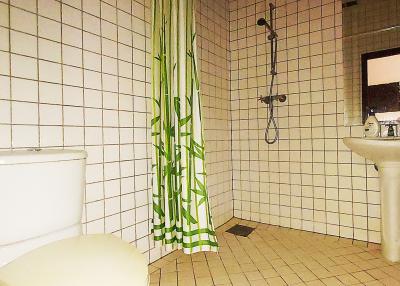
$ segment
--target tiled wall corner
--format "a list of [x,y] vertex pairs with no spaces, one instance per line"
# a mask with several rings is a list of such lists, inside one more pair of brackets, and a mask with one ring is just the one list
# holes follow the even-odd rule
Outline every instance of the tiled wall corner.
[[230,16],[231,80],[232,153],[234,214],[238,217],[277,225],[373,242],[380,242],[380,204],[377,173],[371,163],[349,151],[341,142],[344,136],[361,136],[362,126],[343,127],[342,24],[341,0],[283,0],[271,1],[277,6],[278,62],[277,92],[288,95],[286,103],[279,103],[276,110],[280,132],[280,142],[271,146],[264,142],[264,130],[266,126],[267,110],[265,105],[258,102],[257,97],[266,95],[270,77],[269,45],[265,28],[256,26],[257,19],[268,14],[268,0],[229,0]]
[[213,217],[215,226],[219,226],[233,217],[232,181],[231,150],[230,109],[229,74],[229,18],[228,1],[197,0],[197,7],[196,20],[197,22],[196,31],[198,35],[198,44],[199,50],[201,87],[204,121],[208,188]]

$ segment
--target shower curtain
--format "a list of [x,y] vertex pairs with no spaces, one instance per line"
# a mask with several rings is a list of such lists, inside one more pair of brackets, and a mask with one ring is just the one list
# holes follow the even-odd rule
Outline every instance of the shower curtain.
[[153,147],[152,147],[153,226],[154,240],[166,246],[166,250],[181,249],[188,254],[200,251],[217,251],[218,246],[210,212],[206,182],[205,157],[201,112],[196,46],[196,39],[194,15],[194,0],[152,0],[152,7],[153,16],[152,23],[152,107],[153,115],[151,123]]

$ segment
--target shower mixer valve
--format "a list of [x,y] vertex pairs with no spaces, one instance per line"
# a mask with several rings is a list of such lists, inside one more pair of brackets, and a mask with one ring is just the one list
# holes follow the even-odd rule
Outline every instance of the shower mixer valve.
[[280,94],[279,95],[259,97],[259,101],[261,101],[263,103],[268,104],[272,101],[277,100],[280,102],[285,102],[287,97],[285,96],[287,95]]

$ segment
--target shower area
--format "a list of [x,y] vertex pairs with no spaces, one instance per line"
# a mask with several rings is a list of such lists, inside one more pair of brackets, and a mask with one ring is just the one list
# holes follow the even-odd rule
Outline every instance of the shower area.
[[269,1],[231,0],[227,1],[199,1],[196,14],[199,39],[200,75],[204,100],[206,145],[211,207],[217,227],[232,216],[247,220],[371,242],[380,242],[380,206],[377,174],[372,165],[350,153],[341,141],[344,136],[361,136],[362,126],[343,126],[342,23],[342,1],[303,0],[299,1]]
[[[272,1],[250,0],[234,0],[218,1],[205,0],[197,2],[196,18],[201,90],[203,103],[206,159],[211,212],[216,227],[221,250],[220,257],[228,259],[231,251],[238,261],[229,263],[252,263],[247,259],[251,254],[243,253],[240,244],[248,251],[255,255],[264,251],[267,258],[279,247],[281,241],[289,241],[281,252],[295,252],[303,242],[292,229],[308,231],[305,245],[317,243],[315,237],[325,241],[325,236],[318,236],[312,233],[324,234],[369,243],[380,243],[380,204],[377,173],[372,164],[353,154],[343,145],[342,138],[346,136],[362,136],[362,126],[347,127],[343,125],[342,1],[300,0]],[[201,268],[210,269],[211,275],[229,272],[230,268],[218,269],[218,258],[211,255],[200,253],[193,256],[194,275],[203,275]],[[165,257],[174,263],[176,258],[179,284],[179,263],[185,264],[190,259],[180,256],[177,252]],[[264,248],[263,240],[275,243],[271,249]],[[154,275],[156,281],[168,276],[163,273]],[[164,266],[155,262],[155,273]],[[282,231],[281,236],[273,237],[275,231]],[[276,280],[271,285],[287,285]],[[249,285],[240,280],[236,285]],[[205,281],[204,285],[213,285],[211,281]]]
[[348,135],[361,136],[361,126],[345,127],[343,123],[342,28],[342,1],[335,0],[329,1],[309,0],[289,1],[228,1],[229,12],[230,85],[233,210],[234,216],[243,219],[370,242],[380,242],[380,207],[377,174],[371,165],[362,158],[349,154],[341,138]]

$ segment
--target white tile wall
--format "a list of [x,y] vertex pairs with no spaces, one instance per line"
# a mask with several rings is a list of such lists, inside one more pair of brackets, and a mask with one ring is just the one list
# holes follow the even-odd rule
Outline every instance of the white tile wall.
[[229,75],[229,25],[228,27],[229,16],[228,1],[197,0],[196,29],[199,49],[201,87],[204,121],[207,170],[208,175],[207,180],[211,207],[215,225],[218,226],[224,223],[228,220],[233,217],[232,176],[231,153],[230,106]]
[[276,109],[281,138],[278,144],[268,145],[263,141],[267,115],[266,107],[257,101],[257,97],[265,95],[269,82],[269,46],[265,29],[254,25],[259,17],[265,17],[269,1],[259,0],[230,0],[231,96],[234,215],[238,217],[282,226],[374,242],[380,242],[380,205],[377,174],[371,163],[350,152],[342,143],[343,136],[361,136],[361,126],[343,127],[342,29],[341,0],[281,0],[271,1],[277,6],[278,60],[278,77],[277,92],[289,95],[287,102],[278,104]]
[[150,178],[148,167],[150,162],[149,151],[150,146],[147,131],[149,113],[146,104],[148,98],[150,65],[148,58],[150,47],[149,31],[150,13],[149,1],[74,1],[37,0],[31,1],[0,1],[1,44],[1,95],[0,100],[1,148],[26,148],[30,147],[87,149],[88,154],[86,203],[83,222],[86,233],[112,233],[134,244],[151,259],[152,242],[149,233],[150,215],[149,202]]
[[[32,147],[84,149],[89,153],[87,164],[87,182],[83,223],[85,233],[111,233],[135,245],[153,261],[165,254],[161,249],[155,248],[151,238],[151,176],[150,171],[151,141],[149,120],[151,111],[149,107],[151,53],[150,27],[151,15],[150,0],[66,0],[62,1],[50,0],[0,0],[0,149],[28,148]],[[204,95],[204,110],[210,197],[216,225],[220,225],[233,216],[231,189],[230,138],[229,114],[228,25],[220,25],[228,22],[227,2],[201,1],[198,6],[199,53],[202,57],[202,87]]]

